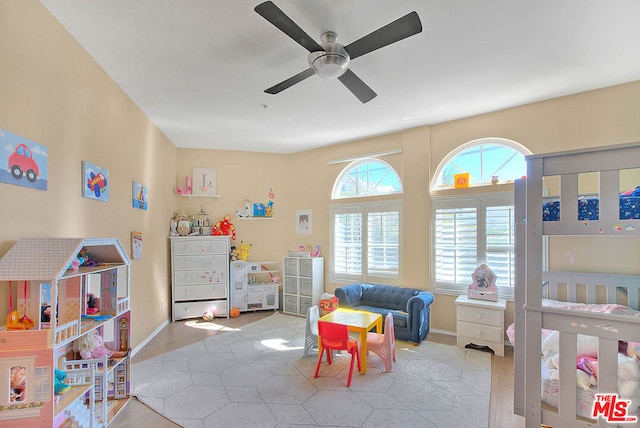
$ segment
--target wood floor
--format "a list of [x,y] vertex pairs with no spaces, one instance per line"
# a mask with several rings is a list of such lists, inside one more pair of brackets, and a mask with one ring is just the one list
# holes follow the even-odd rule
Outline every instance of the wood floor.
[[[490,406],[490,428],[519,428],[524,427],[524,419],[513,414],[513,348],[505,346],[505,357],[497,357],[492,354],[492,380]],[[219,330],[189,327],[186,321],[180,321],[168,325],[147,344],[133,356],[132,362],[138,362],[186,345],[197,342],[209,336],[220,334]],[[143,404],[133,397],[125,408],[119,413],[109,426],[111,428],[150,426],[156,428],[171,428],[180,426],[168,420]],[[228,327],[240,327],[270,315],[271,311],[252,312],[244,313],[239,317],[227,319],[216,319],[214,323]],[[426,340],[455,346],[456,340],[454,336],[439,334],[431,332]],[[197,324],[205,327],[211,325],[205,322]]]

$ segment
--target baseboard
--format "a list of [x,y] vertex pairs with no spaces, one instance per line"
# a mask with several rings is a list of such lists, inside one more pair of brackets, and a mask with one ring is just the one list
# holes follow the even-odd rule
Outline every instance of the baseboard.
[[149,342],[161,331],[168,325],[170,321],[167,319],[160,325],[149,335],[139,344],[131,350],[131,354],[130,356],[132,357],[140,350]]
[[456,336],[456,332],[452,331],[438,329],[430,328],[429,332],[453,336]]

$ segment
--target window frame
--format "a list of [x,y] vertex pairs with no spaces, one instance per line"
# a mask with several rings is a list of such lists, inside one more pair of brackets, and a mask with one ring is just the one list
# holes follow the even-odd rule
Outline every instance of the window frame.
[[[353,161],[343,169],[339,175],[335,180],[331,195],[332,200],[340,200],[385,195],[394,195],[403,193],[403,188],[402,181],[396,170],[388,163],[380,159],[368,157]],[[399,190],[380,192],[373,192],[351,195],[344,196],[340,194],[340,189],[343,181],[349,177],[353,170],[366,163],[374,163],[382,165],[386,167],[390,173],[394,175],[397,180],[399,186]]]
[[[485,263],[487,258],[486,219],[486,208],[493,206],[508,206],[514,208],[514,195],[513,190],[487,193],[479,193],[451,196],[433,196],[431,206],[431,236],[435,237],[431,241],[431,283],[435,292],[453,295],[466,294],[468,286],[471,282],[471,276],[464,281],[455,283],[436,280],[437,276],[436,267],[436,211],[443,209],[468,208],[476,208],[476,249],[477,265]],[[512,300],[514,295],[515,283],[515,277],[511,277],[512,287],[498,286],[500,297]],[[511,257],[515,258],[515,219],[511,226],[512,230],[513,244],[511,248]]]
[[[468,150],[487,145],[500,145],[511,149],[524,157],[533,153],[518,142],[504,138],[496,137],[487,137],[470,141],[461,145],[451,152],[440,162],[435,171],[431,185],[431,192],[444,191],[454,188],[451,186],[438,186],[441,181],[441,177],[449,163],[459,155]],[[490,182],[472,184],[470,187],[491,185]],[[514,179],[502,177],[501,183],[512,181]],[[521,174],[526,176],[526,170]]]
[[[358,282],[397,285],[401,284],[402,270],[403,221],[403,215],[402,211],[403,203],[402,199],[386,199],[382,201],[374,201],[358,203],[349,203],[331,204],[329,212],[330,218],[330,266],[329,273],[330,281],[334,283],[349,283]],[[397,249],[398,247],[398,266],[397,275],[391,275],[377,276],[369,273],[369,269],[368,240],[369,236],[368,229],[368,214],[377,212],[398,212],[399,227]],[[340,274],[335,271],[336,262],[335,245],[335,216],[339,214],[346,214],[349,213],[360,213],[362,216],[362,232],[361,239],[362,243],[361,254],[362,273],[358,274]]]

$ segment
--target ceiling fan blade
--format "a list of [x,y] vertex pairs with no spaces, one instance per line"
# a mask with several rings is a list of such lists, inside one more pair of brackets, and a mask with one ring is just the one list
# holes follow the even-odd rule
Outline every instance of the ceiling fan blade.
[[362,103],[366,103],[376,97],[378,95],[368,86],[354,73],[348,68],[345,73],[338,78]]
[[271,94],[276,94],[292,86],[315,74],[312,68],[309,68],[305,70],[265,90],[264,92]]
[[255,11],[291,38],[310,52],[322,51],[324,49],[293,21],[280,9],[271,1],[267,1],[260,4],[254,8]]
[[417,13],[414,11],[406,15],[353,42],[345,47],[349,55],[351,60],[363,55],[421,32],[422,30],[422,25]]

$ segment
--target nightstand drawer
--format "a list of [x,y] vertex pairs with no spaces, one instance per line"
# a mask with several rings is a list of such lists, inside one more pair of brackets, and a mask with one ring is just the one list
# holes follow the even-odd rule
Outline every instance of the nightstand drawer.
[[501,327],[491,326],[481,324],[459,321],[457,324],[457,335],[470,338],[475,338],[490,342],[502,343],[504,334]]
[[501,327],[503,324],[503,312],[490,309],[462,305],[458,305],[457,312],[458,310],[458,320],[463,321]]

